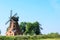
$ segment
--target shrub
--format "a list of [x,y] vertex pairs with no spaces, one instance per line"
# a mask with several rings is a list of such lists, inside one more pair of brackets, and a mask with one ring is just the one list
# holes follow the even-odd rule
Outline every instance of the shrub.
[[49,34],[45,35],[47,34],[39,35],[32,35],[34,36],[28,35],[24,35],[12,36],[0,36],[0,40],[37,40],[50,38],[51,39],[52,38],[56,38],[54,39],[59,38],[60,38],[60,35],[57,33],[51,33]]

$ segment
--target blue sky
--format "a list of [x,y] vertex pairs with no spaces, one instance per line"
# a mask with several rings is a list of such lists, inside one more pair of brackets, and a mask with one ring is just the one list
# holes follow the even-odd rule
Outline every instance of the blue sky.
[[8,27],[9,23],[6,25],[4,24],[9,20],[10,10],[13,10],[13,16],[17,11],[19,18],[20,16],[19,21],[19,23],[23,21],[24,23],[24,21],[28,22],[32,22],[37,21],[41,24],[42,24],[42,26],[44,30],[42,30],[42,33],[45,34],[53,32],[57,32],[60,33],[59,29],[60,31],[60,0],[0,0],[0,28],[2,33],[0,34],[5,35],[7,27]]

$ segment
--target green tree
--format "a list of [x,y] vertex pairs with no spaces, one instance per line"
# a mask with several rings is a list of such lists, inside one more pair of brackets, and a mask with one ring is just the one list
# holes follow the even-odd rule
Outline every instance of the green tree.
[[30,35],[34,34],[33,27],[32,23],[28,22],[26,25],[26,29],[25,34],[29,34]]
[[37,21],[33,23],[29,22],[22,22],[20,23],[20,27],[24,35],[25,33],[26,35],[29,34],[29,35],[34,34],[38,35],[41,34],[41,30],[44,29],[40,26],[42,25],[38,23],[40,22],[37,22]]
[[38,23],[40,22],[37,22],[37,21],[33,23],[33,25],[34,29],[33,29],[36,35],[37,35],[41,34],[41,30],[44,29],[40,26],[42,25]]
[[20,27],[22,31],[23,34],[26,30],[26,24],[28,23],[24,22],[22,22],[20,23]]

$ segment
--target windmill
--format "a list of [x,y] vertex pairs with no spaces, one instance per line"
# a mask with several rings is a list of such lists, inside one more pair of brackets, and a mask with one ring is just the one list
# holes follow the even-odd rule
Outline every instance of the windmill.
[[12,9],[10,12],[10,16],[9,20],[5,23],[6,25],[9,21],[10,23],[10,24],[7,30],[6,35],[7,36],[13,36],[22,34],[21,30],[20,29],[18,22],[19,17],[15,16],[18,14],[16,12],[12,17]]

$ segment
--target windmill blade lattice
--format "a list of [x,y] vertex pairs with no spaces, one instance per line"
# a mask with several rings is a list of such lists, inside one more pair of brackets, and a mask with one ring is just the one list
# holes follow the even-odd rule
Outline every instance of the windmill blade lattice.
[[10,20],[9,20],[4,24],[6,25]]
[[6,24],[10,21],[11,21],[13,17],[14,17],[18,14],[16,12],[12,17],[12,10],[10,11],[10,15],[9,20],[4,24]]
[[12,16],[16,16],[18,14],[16,13]]
[[10,12],[10,20],[12,16],[12,9]]

